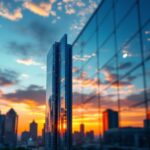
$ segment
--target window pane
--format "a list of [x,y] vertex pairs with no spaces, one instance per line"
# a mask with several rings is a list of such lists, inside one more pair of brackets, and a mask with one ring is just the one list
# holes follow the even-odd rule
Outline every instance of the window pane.
[[119,64],[118,68],[119,70],[119,76],[120,78],[133,68],[141,62],[141,53],[140,44],[139,35],[137,35],[131,42],[125,45],[124,46],[120,52],[119,53]]
[[103,43],[110,35],[113,31],[114,30],[113,15],[112,10],[107,17],[107,19],[106,17],[104,21],[101,25],[97,26],[99,27],[98,33],[99,39],[98,43],[99,47],[101,47]]
[[143,42],[144,54],[145,59],[146,58],[150,56],[150,23],[142,30],[143,38]]
[[120,26],[117,31],[117,35],[118,49],[120,49],[124,46],[127,41],[129,41],[132,36],[137,32],[139,28],[138,27],[138,20],[137,13],[137,9],[135,6],[130,13],[120,25]]
[[141,12],[140,10],[141,15],[142,25],[147,21],[150,19],[150,12],[149,14],[150,6],[150,1],[148,0],[142,0],[138,1],[140,2],[140,8]]
[[98,23],[99,25],[103,22],[103,18],[104,20],[106,16],[110,10],[111,6],[112,8],[112,2],[114,1],[110,0],[105,0],[100,8],[97,13],[98,13]]
[[101,67],[111,59],[115,54],[115,50],[114,39],[114,35],[112,35],[108,41],[99,49],[99,54],[100,52],[99,56],[100,66]]
[[142,68],[139,68],[133,72],[126,77],[122,80],[120,81],[119,86],[120,97],[121,111],[121,115],[120,113],[121,119],[121,126],[142,127],[143,127],[143,122],[145,118],[145,106],[144,89],[142,72]]
[[118,0],[116,3],[115,7],[116,21],[117,25],[121,20],[127,13],[129,9],[130,9],[132,5],[135,1],[136,0]]

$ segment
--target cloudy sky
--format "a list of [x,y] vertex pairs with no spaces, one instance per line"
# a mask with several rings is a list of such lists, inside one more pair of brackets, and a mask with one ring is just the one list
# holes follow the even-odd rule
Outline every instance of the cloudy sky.
[[46,55],[54,41],[58,41],[63,35],[63,34],[68,33],[69,39],[69,43],[72,43],[92,13],[96,8],[100,0],[0,0],[0,57],[1,55],[0,64],[0,109],[2,113],[6,113],[12,106],[16,110],[19,116],[19,135],[23,130],[28,130],[28,126],[30,122],[34,119],[39,123],[39,134],[43,126],[45,115],[45,98],[46,76]]

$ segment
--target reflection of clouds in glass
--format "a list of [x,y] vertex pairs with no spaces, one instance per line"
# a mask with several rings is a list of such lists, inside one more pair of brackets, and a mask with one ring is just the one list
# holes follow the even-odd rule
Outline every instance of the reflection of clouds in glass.
[[150,31],[145,31],[144,33],[147,35],[148,34],[150,34]]
[[90,54],[92,55],[87,55],[87,54],[82,57],[83,56],[78,55],[74,55],[73,58],[74,61],[84,61],[82,62],[86,61],[90,60],[89,59],[96,56],[96,54],[94,53]]

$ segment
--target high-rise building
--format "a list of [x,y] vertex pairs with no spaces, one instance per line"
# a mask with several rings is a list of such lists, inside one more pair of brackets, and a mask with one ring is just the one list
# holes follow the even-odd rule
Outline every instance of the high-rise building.
[[4,138],[5,124],[5,115],[2,115],[0,112],[0,144],[4,144]]
[[114,128],[118,128],[119,126],[118,112],[110,109],[107,109],[107,110],[103,112],[103,131],[105,132],[110,129]]
[[47,57],[47,89],[46,96],[47,94],[47,99],[46,106],[47,104],[46,113],[46,138],[46,149],[56,150],[60,149],[71,150],[72,132],[72,80],[72,49],[71,45],[67,44],[67,35],[64,35],[64,36],[60,41],[55,43],[50,50]]
[[33,141],[36,141],[37,140],[38,132],[38,124],[33,120],[30,124],[30,132],[29,130],[30,134],[30,139],[31,137]]
[[85,129],[84,124],[80,124],[80,132],[82,137],[84,137],[85,131]]
[[18,116],[14,109],[12,108],[6,113],[5,120],[5,137],[4,139],[5,145],[11,148],[12,148],[16,147],[17,141],[17,136],[18,120]]

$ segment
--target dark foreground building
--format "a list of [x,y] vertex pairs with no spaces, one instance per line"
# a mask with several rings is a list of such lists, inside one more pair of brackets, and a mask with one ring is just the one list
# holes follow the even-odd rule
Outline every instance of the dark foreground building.
[[[102,0],[100,4],[76,39],[75,40],[72,45],[72,91],[73,96],[72,101],[72,133],[74,133],[74,139],[72,147],[73,149],[82,150],[95,150],[104,148],[102,144],[110,142],[104,141],[108,139],[102,137],[106,134],[103,130],[103,120],[102,115],[105,110],[110,109],[118,112],[118,131],[117,129],[111,134],[116,134],[122,130],[120,138],[130,138],[130,134],[122,135],[126,132],[131,131],[134,135],[138,133],[137,137],[143,136],[143,139],[147,142],[148,137],[145,130],[149,131],[149,119],[148,115],[150,111],[150,74],[149,70],[150,66],[150,0]],[[60,97],[63,98],[60,93],[60,89],[65,90],[69,93],[64,95],[71,94],[71,91],[66,90],[66,86],[70,85],[71,82],[66,82],[65,87],[60,86],[60,68],[62,68],[58,62],[62,62],[62,59],[58,59],[60,56],[60,43],[55,43],[48,56],[47,101],[47,123],[46,130],[49,131],[51,145],[55,147],[60,147],[60,149],[65,149],[64,145],[60,144],[61,138],[57,135],[59,133],[59,128],[66,127],[61,131],[66,138],[65,130],[71,132],[68,126],[62,125],[66,121],[71,123],[71,116],[69,121],[67,117],[68,111],[65,107],[60,107]],[[84,124],[84,133],[91,132],[91,137],[95,137],[87,143],[87,137],[79,138],[80,132],[80,124]],[[144,148],[149,150],[149,145],[144,142]],[[125,145],[118,147],[121,149],[125,149]],[[69,60],[70,56],[62,55]],[[66,75],[65,78],[61,78],[62,83],[66,79]],[[71,145],[70,141],[65,142],[62,142]],[[65,66],[71,67],[71,63]],[[58,120],[60,115],[62,119]],[[127,149],[133,149],[128,146]],[[61,125],[57,123],[61,121]],[[126,129],[126,127],[130,127],[130,129]],[[145,121],[145,129],[144,126],[144,119]],[[69,101],[66,98],[65,101]],[[110,136],[111,139],[114,136]]]
[[[4,145],[3,144],[4,142],[4,135],[5,131],[4,133],[5,129],[5,115],[4,115],[0,113],[0,145]],[[1,149],[1,146],[0,147]]]
[[67,35],[64,35],[60,42],[57,42],[53,45],[48,54],[47,61],[47,94],[46,92],[47,97],[47,101],[46,120],[46,129],[45,127],[46,132],[45,137],[46,135],[45,141],[47,150],[67,150],[71,149],[72,135],[72,122],[71,124],[72,116],[72,103],[71,105],[72,99],[72,63],[71,59],[72,54],[72,50],[71,46],[67,44]]
[[5,128],[4,139],[4,143],[6,146],[7,147],[11,148],[15,148],[17,144],[17,136],[18,120],[18,116],[14,109],[11,109],[6,113],[5,118]]

